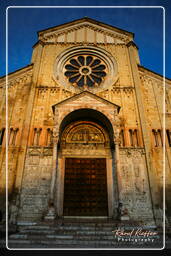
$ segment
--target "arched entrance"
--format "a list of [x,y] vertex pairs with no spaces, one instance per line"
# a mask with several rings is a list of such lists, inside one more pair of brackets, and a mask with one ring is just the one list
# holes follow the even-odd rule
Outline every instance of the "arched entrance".
[[106,131],[101,127],[94,122],[86,121],[77,121],[67,126],[62,135],[61,142],[61,149],[62,153],[65,157],[64,194],[64,215],[79,216],[108,216],[107,186],[106,163],[106,157],[109,153],[109,139]]
[[80,109],[72,112],[65,117],[61,123],[59,131],[58,165],[57,186],[57,203],[58,215],[63,216],[107,216],[112,217],[114,210],[114,204],[117,204],[117,192],[116,179],[113,157],[113,129],[110,122],[101,112],[91,109]]

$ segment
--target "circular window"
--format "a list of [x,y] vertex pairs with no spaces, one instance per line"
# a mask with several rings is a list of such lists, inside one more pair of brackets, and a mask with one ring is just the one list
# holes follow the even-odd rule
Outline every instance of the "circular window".
[[102,60],[96,57],[97,56],[85,55],[79,55],[81,56],[77,56],[70,59],[65,66],[65,73],[64,73],[70,83],[77,87],[91,87],[100,85],[104,79],[106,75],[106,67]]
[[80,91],[87,90],[93,93],[99,92],[107,89],[111,88],[118,79],[117,63],[114,57],[110,53],[103,49],[99,47],[89,46],[74,46],[66,49],[58,55],[55,61],[54,70],[54,74],[52,77],[54,81],[55,81],[57,85],[62,86],[69,91],[76,93],[80,93]]

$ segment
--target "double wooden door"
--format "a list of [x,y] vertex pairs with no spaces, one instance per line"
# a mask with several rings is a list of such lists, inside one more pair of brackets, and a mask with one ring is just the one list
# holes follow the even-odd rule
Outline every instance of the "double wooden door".
[[65,165],[65,172],[64,195],[64,216],[108,216],[107,190],[106,164],[106,158],[66,158]]

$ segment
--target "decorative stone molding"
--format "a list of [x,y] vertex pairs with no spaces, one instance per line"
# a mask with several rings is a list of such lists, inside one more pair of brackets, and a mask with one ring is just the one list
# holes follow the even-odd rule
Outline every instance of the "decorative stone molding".
[[68,27],[63,28],[57,27],[55,30],[39,32],[39,40],[44,43],[63,44],[79,43],[90,44],[116,44],[114,45],[121,44],[125,45],[128,43],[132,40],[132,38],[131,34],[122,33],[121,31],[114,31],[114,29],[107,28],[107,26],[103,27],[96,24],[91,24],[94,22],[90,21],[81,21],[76,24],[77,25],[74,24]]
[[133,157],[131,156],[138,157],[144,155],[145,155],[145,149],[143,148],[136,148],[138,147],[134,148],[127,148],[123,147],[125,148],[120,148],[120,155],[125,155],[129,157]]
[[[26,71],[21,74],[17,74],[19,75],[16,74],[13,78],[12,76],[14,75],[10,74],[8,76],[8,88],[9,88],[16,85],[24,84],[31,81],[32,75],[32,70],[28,70],[30,71]],[[6,82],[5,80],[2,84],[2,87],[6,86]]]
[[52,147],[38,147],[34,146],[36,147],[29,147],[27,151],[27,154],[30,156],[38,156],[42,157],[47,156],[52,156],[53,154],[53,152]]
[[134,87],[129,86],[131,87],[119,87],[114,85],[112,89],[110,90],[114,93],[118,93],[116,94],[121,93],[122,90],[125,94],[129,94],[133,93],[134,89]]
[[[164,78],[161,76],[157,74],[156,74],[153,72],[146,69],[144,69],[144,72],[140,70],[139,73],[140,77],[140,81],[141,80],[143,84],[146,83],[152,82],[153,81],[157,82],[159,86],[163,86]],[[167,80],[166,81],[167,83]]]

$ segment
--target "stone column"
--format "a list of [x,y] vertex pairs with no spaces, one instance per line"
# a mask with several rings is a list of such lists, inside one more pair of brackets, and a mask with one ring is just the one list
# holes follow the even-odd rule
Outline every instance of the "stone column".
[[58,148],[57,150],[58,146],[58,137],[53,137],[53,161],[52,159],[53,163],[53,165],[52,163],[53,167],[51,180],[50,191],[50,200],[52,200],[53,202],[54,198],[54,190],[56,177],[57,165],[57,160]]
[[[114,114],[113,126],[114,136],[114,143],[115,147],[114,156],[115,169],[117,178],[118,190],[118,200],[117,217],[118,219],[123,220],[129,220],[129,218],[128,213],[124,214],[124,216],[123,215],[123,211],[124,207],[122,203],[122,179],[121,175],[120,158],[119,146],[120,144],[120,119],[119,119],[117,111],[115,109]],[[125,210],[127,210],[126,208]],[[124,219],[122,218],[124,217]]]
[[56,217],[56,213],[54,205],[54,204],[55,186],[57,174],[58,156],[58,146],[59,134],[59,130],[56,126],[53,131],[53,153],[52,172],[50,188],[50,193],[48,205],[48,209],[46,214],[44,218],[46,220],[54,220]]
[[114,133],[114,146],[115,144],[114,158],[115,168],[117,177],[118,185],[118,196],[120,202],[121,199],[121,195],[120,197],[122,186],[121,188],[121,183],[120,168],[120,161],[119,146],[120,141],[119,134],[119,128],[115,128]]
[[120,160],[120,156],[119,147],[120,141],[119,134],[120,130],[119,128],[115,128],[114,135],[115,153],[114,152],[115,168],[117,176],[118,188],[118,203],[117,214],[117,218],[122,221],[128,221],[129,219],[128,211],[125,207],[122,202],[122,180],[121,173]]

